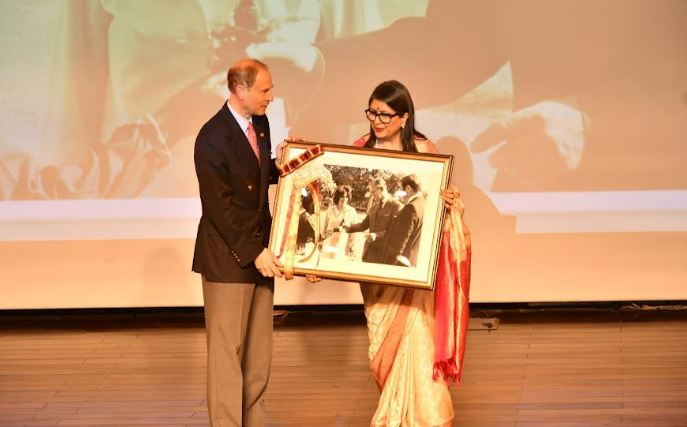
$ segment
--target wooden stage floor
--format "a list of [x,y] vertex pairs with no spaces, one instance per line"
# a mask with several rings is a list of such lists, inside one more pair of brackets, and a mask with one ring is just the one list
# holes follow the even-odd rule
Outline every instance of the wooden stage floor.
[[[545,427],[584,426],[687,426],[687,310],[634,310],[611,305],[561,308],[473,307],[473,317],[497,317],[500,321],[496,330],[470,330],[463,384],[453,390],[457,426],[480,427],[536,426]],[[64,312],[0,313],[0,426],[186,426],[208,425],[205,403],[205,339],[201,312],[193,310],[146,310],[122,312]],[[378,397],[367,363],[367,335],[361,310],[355,307],[344,310],[293,311],[276,325],[273,370],[267,398],[268,426],[367,426]]]

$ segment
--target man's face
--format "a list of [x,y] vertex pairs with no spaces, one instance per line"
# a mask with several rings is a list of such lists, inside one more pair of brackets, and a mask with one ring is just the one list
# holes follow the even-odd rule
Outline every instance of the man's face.
[[402,201],[407,204],[409,202],[410,198],[414,196],[415,193],[412,188],[408,185],[406,185],[403,189],[405,194]]
[[267,107],[274,98],[272,93],[273,85],[271,76],[269,72],[265,70],[260,70],[257,75],[254,83],[249,89],[243,86],[239,86],[241,104],[246,114],[255,115],[264,115]]
[[383,188],[379,187],[374,187],[373,192],[373,194],[372,192],[374,198],[379,201],[383,200],[385,195],[385,191]]

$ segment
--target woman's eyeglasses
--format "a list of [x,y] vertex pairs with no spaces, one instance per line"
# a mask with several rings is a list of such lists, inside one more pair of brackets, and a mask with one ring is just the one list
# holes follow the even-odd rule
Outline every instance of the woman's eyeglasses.
[[370,109],[366,109],[365,112],[367,119],[372,122],[379,116],[379,121],[383,124],[389,124],[394,116],[398,116],[398,114],[394,114],[375,111]]

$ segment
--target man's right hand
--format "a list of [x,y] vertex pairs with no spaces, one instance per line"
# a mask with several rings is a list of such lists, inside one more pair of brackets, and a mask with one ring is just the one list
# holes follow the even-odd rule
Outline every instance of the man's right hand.
[[301,137],[289,137],[278,144],[276,150],[276,162],[278,166],[282,165],[284,162],[284,153],[286,146],[289,142],[305,142],[306,140]]
[[475,138],[470,150],[476,153],[490,151],[490,165],[498,170],[492,189],[498,191],[540,191],[548,185],[570,178],[568,174],[579,166],[585,144],[584,116],[580,110],[560,102],[544,101],[512,113],[506,119],[497,121]]
[[282,277],[283,275],[279,269],[282,265],[279,261],[269,249],[265,248],[257,257],[254,262],[258,270],[263,276],[268,277]]
[[340,225],[342,226],[338,226],[332,229],[332,232],[348,232],[348,231],[350,227],[346,225]]
[[322,280],[321,279],[319,276],[312,274],[306,274],[306,276],[305,277],[308,282],[312,283],[316,283]]

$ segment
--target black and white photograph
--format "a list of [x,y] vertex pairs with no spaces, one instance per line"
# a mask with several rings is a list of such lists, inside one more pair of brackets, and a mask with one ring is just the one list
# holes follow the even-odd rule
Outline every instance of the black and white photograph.
[[[299,274],[316,273],[320,276],[356,280],[366,280],[415,287],[431,287],[436,261],[436,253],[443,209],[438,194],[447,185],[452,157],[443,155],[385,153],[357,148],[325,145],[324,154],[302,166],[309,170],[310,183],[316,182],[315,191],[307,186],[294,185],[294,178],[282,177],[279,184],[270,246],[281,259],[290,256],[286,244],[290,224],[298,214],[295,249],[293,253],[295,272]],[[287,160],[296,157],[309,147],[308,143],[290,143],[285,154]],[[290,205],[298,198],[298,212]]]

